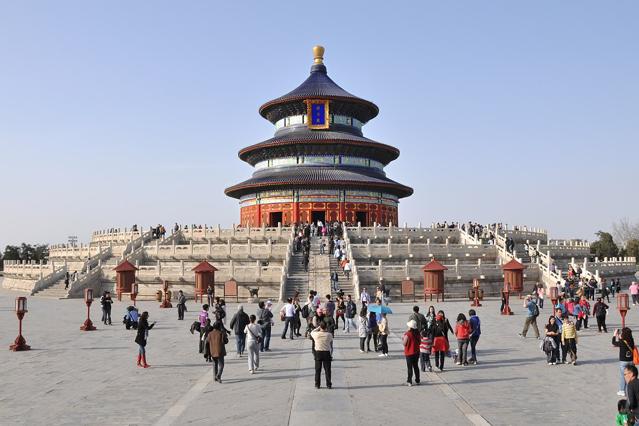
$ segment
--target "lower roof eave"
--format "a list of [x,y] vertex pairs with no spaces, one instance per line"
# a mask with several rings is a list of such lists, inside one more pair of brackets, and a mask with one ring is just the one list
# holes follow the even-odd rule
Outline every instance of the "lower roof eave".
[[259,191],[276,190],[280,190],[288,188],[293,189],[305,188],[312,189],[342,188],[347,187],[356,190],[375,190],[387,192],[397,196],[399,198],[405,198],[413,194],[413,189],[404,185],[396,184],[382,184],[376,183],[372,184],[368,184],[361,182],[343,181],[323,182],[320,184],[310,184],[306,182],[285,181],[287,182],[272,182],[261,184],[236,185],[225,189],[225,195],[238,199],[244,195]]

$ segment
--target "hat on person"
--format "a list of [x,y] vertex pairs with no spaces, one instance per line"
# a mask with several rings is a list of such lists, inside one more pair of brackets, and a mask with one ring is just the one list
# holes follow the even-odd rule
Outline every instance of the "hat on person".
[[271,300],[267,300],[266,303],[267,306],[269,306],[273,304]]
[[407,326],[411,329],[417,329],[417,322],[415,320],[411,320],[407,322]]

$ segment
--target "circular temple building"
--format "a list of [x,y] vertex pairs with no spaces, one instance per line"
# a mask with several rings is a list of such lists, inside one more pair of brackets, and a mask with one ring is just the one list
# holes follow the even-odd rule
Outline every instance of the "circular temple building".
[[240,200],[240,222],[242,226],[273,226],[314,221],[343,221],[370,226],[374,223],[398,225],[398,199],[412,195],[413,189],[387,178],[384,167],[400,155],[397,148],[363,137],[362,128],[367,122],[377,116],[379,109],[375,104],[350,94],[332,81],[323,62],[324,47],[314,46],[314,60],[309,77],[294,90],[261,106],[259,111],[261,115],[275,125],[275,137],[243,149],[239,153],[239,158],[256,168],[250,179],[225,189],[226,195]]

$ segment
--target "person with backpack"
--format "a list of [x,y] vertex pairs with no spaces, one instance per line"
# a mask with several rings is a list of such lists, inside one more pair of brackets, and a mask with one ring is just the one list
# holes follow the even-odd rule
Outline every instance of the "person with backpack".
[[368,313],[367,329],[366,344],[367,348],[366,352],[370,352],[370,343],[372,337],[373,339],[375,352],[379,351],[378,350],[378,328],[376,316],[377,315],[373,312]]
[[233,317],[230,323],[230,326],[233,331],[235,335],[236,343],[236,348],[237,356],[239,359],[244,352],[246,344],[246,338],[245,327],[250,323],[250,319],[248,315],[244,311],[242,305],[239,305],[237,312]]
[[532,325],[536,335],[536,339],[540,338],[538,326],[536,321],[539,314],[539,310],[537,304],[533,301],[531,296],[527,295],[523,306],[527,309],[527,315],[522,332],[518,334],[520,337],[525,338],[528,331],[528,328]]
[[344,314],[345,318],[345,326],[343,331],[350,334],[350,326],[357,330],[357,326],[354,321],[357,311],[356,303],[352,300],[352,296],[349,294],[346,301],[345,306],[345,310]]
[[619,369],[620,373],[619,388],[617,395],[620,396],[626,396],[626,383],[624,379],[624,371],[626,367],[634,365],[633,358],[633,353],[635,345],[631,329],[627,327],[625,327],[620,330],[616,329],[612,338],[612,345],[619,348]]
[[470,309],[469,312],[469,321],[471,329],[470,339],[471,357],[469,361],[470,364],[477,364],[476,346],[480,337],[481,333],[481,322],[474,309]]
[[598,297],[596,302],[593,307],[593,315],[595,315],[597,323],[598,331],[600,334],[603,328],[603,332],[607,333],[607,329],[605,321],[606,319],[607,311],[609,308],[609,306],[603,302],[601,297]]

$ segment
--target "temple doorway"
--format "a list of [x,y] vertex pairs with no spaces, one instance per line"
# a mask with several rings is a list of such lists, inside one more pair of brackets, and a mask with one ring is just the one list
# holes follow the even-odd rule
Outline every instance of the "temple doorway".
[[311,218],[312,222],[316,224],[319,219],[324,225],[326,222],[326,216],[325,211],[312,211]]
[[356,223],[361,223],[361,226],[367,226],[367,213],[363,211],[357,211],[356,214]]
[[283,217],[283,216],[282,212],[271,212],[269,215],[269,226],[272,227],[277,227],[278,223],[282,223]]

